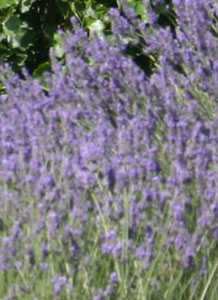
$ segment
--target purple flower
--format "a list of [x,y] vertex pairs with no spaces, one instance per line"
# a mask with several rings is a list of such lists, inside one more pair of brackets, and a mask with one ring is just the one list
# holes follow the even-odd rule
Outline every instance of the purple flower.
[[184,213],[184,207],[182,203],[177,203],[177,202],[172,205],[172,209],[173,215],[176,220],[181,221],[183,219]]
[[[4,95],[0,95],[0,251],[0,268],[5,271],[14,268],[17,261],[21,261],[20,270],[23,275],[26,271],[26,262],[33,266],[32,270],[35,277],[38,268],[51,270],[59,274],[52,281],[55,298],[68,284],[68,273],[80,272],[84,266],[91,281],[97,276],[90,293],[96,292],[96,299],[119,298],[118,277],[124,274],[113,274],[114,261],[124,263],[123,259],[136,260],[146,269],[160,250],[158,241],[164,241],[181,263],[183,268],[189,268],[199,262],[198,255],[207,253],[209,244],[218,239],[217,227],[218,203],[217,195],[218,135],[218,113],[217,109],[218,89],[218,63],[217,49],[218,41],[215,28],[217,24],[217,9],[216,0],[194,0],[190,1],[173,1],[177,22],[175,28],[160,27],[158,15],[152,7],[165,10],[164,1],[155,1],[154,7],[147,1],[143,1],[150,18],[146,24],[140,20],[134,10],[122,2],[121,9],[110,9],[108,21],[111,25],[112,35],[89,36],[76,20],[72,20],[73,29],[60,34],[64,53],[60,59],[51,49],[51,70],[38,81],[24,72],[22,79],[7,66],[0,65],[0,80],[5,88]],[[92,251],[104,254],[95,256],[96,267],[100,265],[98,258],[103,257],[106,268],[93,268]],[[40,245],[39,257],[32,245]],[[51,268],[51,258],[57,259],[57,264]],[[167,251],[167,247],[163,247],[161,251]]]
[[114,285],[118,283],[118,276],[116,272],[114,272],[110,274],[110,282],[113,286]]
[[56,232],[60,225],[60,218],[58,214],[54,211],[50,211],[48,215],[48,230],[51,235],[55,235]]
[[54,295],[59,295],[64,288],[64,286],[65,288],[68,282],[68,278],[67,280],[66,276],[60,276],[59,275],[55,276],[52,280],[53,287],[53,291]]

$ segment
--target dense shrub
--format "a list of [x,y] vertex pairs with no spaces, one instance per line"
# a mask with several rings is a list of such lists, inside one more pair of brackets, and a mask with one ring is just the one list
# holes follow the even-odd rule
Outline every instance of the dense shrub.
[[[205,292],[212,300],[214,290],[204,285],[217,268],[216,254],[218,234],[217,212],[218,206],[217,192],[218,138],[217,102],[218,98],[217,7],[215,0],[174,1],[178,24],[175,30],[161,27],[151,13],[149,24],[139,21],[133,10],[123,5],[123,13],[115,9],[110,10],[113,35],[110,39],[95,36],[88,38],[87,34],[73,18],[73,31],[61,33],[64,51],[61,59],[51,50],[51,72],[45,74],[40,82],[24,72],[22,80],[7,67],[1,66],[1,74],[6,90],[5,94],[0,96],[0,174],[1,224],[0,257],[1,279],[0,295],[11,297],[15,294],[20,299],[30,296],[39,299],[117,299],[175,299],[175,288],[181,299],[205,299]],[[131,58],[128,49],[136,45],[148,61],[151,72],[147,74],[143,66]],[[152,62],[151,54],[158,62]]]

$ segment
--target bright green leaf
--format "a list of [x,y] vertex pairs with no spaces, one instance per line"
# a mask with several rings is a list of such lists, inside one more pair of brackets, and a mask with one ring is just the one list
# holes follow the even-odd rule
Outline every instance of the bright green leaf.
[[32,5],[35,0],[24,0],[22,1],[21,2],[21,13],[25,13],[29,11]]
[[59,58],[63,57],[64,53],[64,50],[62,44],[62,40],[59,34],[57,33],[55,33],[53,38],[54,40],[53,44],[54,43],[53,49],[54,48],[56,56]]
[[89,27],[90,32],[91,36],[93,34],[98,34],[96,35],[101,36],[103,35],[104,25],[102,21],[101,20],[97,20],[93,22],[92,23]]
[[34,70],[33,75],[35,78],[40,78],[45,71],[49,71],[50,69],[50,63],[48,62],[46,62],[41,64]]
[[19,3],[19,0],[0,0],[0,9],[8,8],[9,7],[15,5]]

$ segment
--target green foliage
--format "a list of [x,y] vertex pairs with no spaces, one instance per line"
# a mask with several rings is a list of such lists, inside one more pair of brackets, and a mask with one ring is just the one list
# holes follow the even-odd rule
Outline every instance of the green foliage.
[[137,14],[142,20],[146,21],[148,18],[146,10],[142,0],[128,0],[129,5],[133,7],[135,10]]
[[83,26],[89,31],[96,30],[103,30],[104,27],[101,21],[109,8],[116,5],[116,1],[76,0],[77,1],[63,0],[50,0],[46,1],[40,0],[0,0],[0,60],[10,62],[15,70],[19,71],[21,67],[26,66],[31,73],[37,68],[43,69],[49,58],[49,47],[57,45],[56,34],[58,28],[66,29],[70,27],[70,17],[77,16]]

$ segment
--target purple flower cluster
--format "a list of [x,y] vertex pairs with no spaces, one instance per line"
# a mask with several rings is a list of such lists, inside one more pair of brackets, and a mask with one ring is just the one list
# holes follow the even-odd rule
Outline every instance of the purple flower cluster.
[[[113,34],[112,39],[94,37],[90,40],[85,31],[75,23],[72,32],[62,32],[64,55],[60,61],[51,50],[52,72],[44,75],[42,83],[25,73],[21,79],[7,68],[1,67],[6,93],[0,96],[0,228],[1,235],[0,242],[0,270],[16,269],[16,262],[20,260],[23,270],[36,269],[40,272],[58,272],[52,281],[54,294],[59,294],[71,277],[76,278],[84,265],[91,265],[90,259],[84,259],[92,255],[93,246],[102,257],[125,263],[128,258],[143,262],[146,269],[157,254],[160,240],[162,249],[174,249],[177,253],[178,261],[184,267],[195,266],[198,254],[212,241],[218,239],[218,111],[218,41],[216,28],[218,17],[216,0],[173,1],[178,23],[174,35],[168,28],[163,29],[151,19],[153,29],[138,20],[131,9],[124,8],[125,15],[114,9],[110,12]],[[155,69],[150,77],[124,52],[128,43],[140,44],[143,54],[157,57]],[[112,294],[118,281],[116,273],[112,273],[107,295]],[[57,261],[58,271],[50,264],[51,258]],[[92,299],[103,299],[103,291]]]

